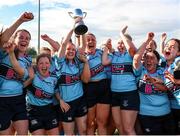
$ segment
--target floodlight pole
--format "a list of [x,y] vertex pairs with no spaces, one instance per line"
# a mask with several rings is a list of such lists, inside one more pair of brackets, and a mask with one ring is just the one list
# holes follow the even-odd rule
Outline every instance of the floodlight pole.
[[38,0],[38,55],[40,52],[40,0]]

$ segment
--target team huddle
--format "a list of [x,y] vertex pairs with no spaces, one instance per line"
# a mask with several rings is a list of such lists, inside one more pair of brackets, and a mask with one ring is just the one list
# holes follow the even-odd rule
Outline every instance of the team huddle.
[[77,134],[82,135],[93,135],[96,133],[100,135],[113,135],[116,129],[119,134],[125,135],[146,134],[180,134],[180,73],[180,40],[175,38],[166,41],[167,36],[164,32],[161,37],[160,55],[156,49],[157,47],[153,32],[149,32],[138,50],[135,46],[130,35],[126,33],[128,27],[126,26],[120,30],[120,37],[116,47],[118,48],[113,50],[112,42],[110,38],[103,44],[101,49],[96,48],[96,36],[91,32],[81,35],[76,35],[78,45],[74,44],[71,39],[74,29],[75,24],[81,20],[81,18],[76,18],[74,23],[67,36],[63,38],[61,42],[57,42],[49,37],[46,33],[40,37],[49,43],[51,48],[43,47],[36,58],[36,64],[32,64],[32,58],[27,53],[31,37],[30,32],[24,29],[16,30],[24,22],[32,21],[34,17],[32,13],[26,12],[19,17],[14,24],[0,33],[0,134],[5,135],[12,135],[16,134],[25,135],[29,133],[33,135],[63,135],[73,135]]

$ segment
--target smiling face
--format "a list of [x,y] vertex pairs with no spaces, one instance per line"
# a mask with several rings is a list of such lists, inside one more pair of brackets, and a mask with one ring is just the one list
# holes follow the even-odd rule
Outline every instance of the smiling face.
[[31,37],[29,32],[25,30],[20,30],[18,31],[17,31],[16,35],[15,33],[14,41],[17,46],[17,47],[19,51],[19,52],[24,53],[26,52],[30,42]]
[[180,55],[179,45],[180,46],[175,40],[169,40],[165,46],[164,49],[163,53],[166,60],[169,61],[174,61],[175,58]]
[[158,64],[158,60],[156,56],[153,52],[147,52],[144,59],[145,59],[144,63],[145,67],[149,73],[154,73],[156,70]]
[[44,56],[40,56],[37,60],[37,69],[41,76],[46,77],[49,75],[49,70],[51,65],[50,62],[50,58],[45,55]]
[[67,46],[65,54],[66,58],[71,61],[74,59],[76,53],[76,49],[74,44],[70,42],[67,44]]
[[96,37],[95,36],[91,34],[87,34],[86,36],[86,40],[87,48],[86,48],[88,52],[92,52],[91,53],[95,52],[96,48]]

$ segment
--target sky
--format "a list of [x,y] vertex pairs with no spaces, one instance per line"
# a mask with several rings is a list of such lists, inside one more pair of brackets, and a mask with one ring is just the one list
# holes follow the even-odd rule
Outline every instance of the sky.
[[[113,47],[116,48],[117,42],[119,38],[119,34],[122,28],[126,25],[128,26],[127,32],[131,35],[136,46],[138,48],[145,39],[148,32],[155,32],[155,39],[158,45],[160,42],[161,33],[166,32],[167,34],[167,39],[174,38],[180,38],[180,0],[40,0],[40,34],[48,34],[53,40],[60,41],[63,36],[65,36],[72,27],[75,21],[69,16],[68,12],[73,12],[75,8],[80,8],[83,12],[87,12],[87,16],[83,20],[89,31],[95,34],[97,39],[97,45],[98,47],[105,42],[108,38],[112,38]],[[30,22],[25,23],[20,26],[20,28],[24,28],[30,31],[32,38],[30,46],[37,48],[38,44],[38,0],[0,0],[0,28],[4,29],[11,25],[22,13],[26,11],[34,13],[34,19]],[[40,46],[49,46],[47,42],[46,42],[41,39]]]

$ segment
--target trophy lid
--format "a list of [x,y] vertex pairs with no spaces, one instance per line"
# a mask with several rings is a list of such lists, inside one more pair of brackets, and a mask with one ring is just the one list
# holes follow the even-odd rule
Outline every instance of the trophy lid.
[[73,14],[74,12],[74,18],[78,17],[82,17],[83,19],[83,13],[81,9],[77,8],[76,10],[75,8]]

